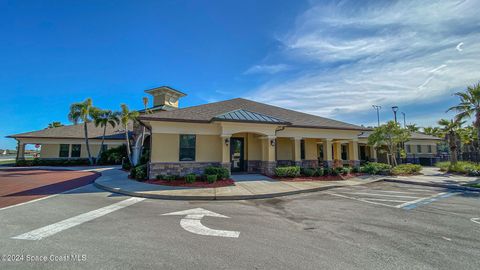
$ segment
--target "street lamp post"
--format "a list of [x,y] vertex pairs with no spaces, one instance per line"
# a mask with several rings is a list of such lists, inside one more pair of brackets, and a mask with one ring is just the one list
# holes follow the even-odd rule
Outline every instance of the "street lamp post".
[[405,112],[401,112],[403,116],[403,123],[405,129],[406,127],[406,116]]
[[377,114],[377,128],[380,124],[379,117],[379,111],[381,108],[381,106],[377,105],[372,105],[372,107],[376,110]]
[[394,114],[394,118],[396,125],[397,123],[397,116],[398,106],[394,106],[393,105],[392,110]]

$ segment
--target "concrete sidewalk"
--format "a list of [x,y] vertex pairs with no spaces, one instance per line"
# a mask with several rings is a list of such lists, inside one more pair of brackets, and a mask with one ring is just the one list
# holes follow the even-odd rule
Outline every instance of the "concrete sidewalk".
[[273,181],[262,180],[254,181],[236,182],[234,186],[214,188],[200,188],[178,187],[167,186],[143,183],[129,179],[126,172],[116,169],[102,171],[102,176],[95,181],[95,186],[105,190],[126,195],[140,197],[160,199],[183,200],[234,200],[253,199],[268,198],[316,191],[345,186],[360,185],[382,180],[382,176],[371,176],[359,177],[341,181],[319,181],[297,182]]

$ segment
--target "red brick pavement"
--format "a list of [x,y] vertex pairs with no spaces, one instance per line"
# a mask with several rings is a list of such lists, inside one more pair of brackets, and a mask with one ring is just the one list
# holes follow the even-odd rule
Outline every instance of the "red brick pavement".
[[0,208],[17,204],[44,197],[59,193],[85,185],[93,182],[100,174],[91,172],[56,170],[18,169],[10,169],[6,170],[0,170]]

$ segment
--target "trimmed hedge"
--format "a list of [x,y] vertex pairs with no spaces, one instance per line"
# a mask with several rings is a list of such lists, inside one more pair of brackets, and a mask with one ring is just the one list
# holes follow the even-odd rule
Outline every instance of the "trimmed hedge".
[[144,163],[143,165],[139,165],[131,169],[130,176],[135,179],[142,181],[147,179],[147,167]]
[[185,176],[185,182],[188,183],[194,183],[196,180],[196,175],[194,174],[189,174]]
[[206,177],[207,182],[210,183],[215,183],[217,180],[217,176],[216,174],[210,175],[207,174]]
[[392,168],[389,164],[374,162],[369,162],[361,168],[362,173],[366,173],[374,175],[379,174],[386,175],[390,174]]
[[413,164],[402,164],[393,168],[391,172],[395,175],[404,175],[417,174],[422,170],[422,166],[421,165]]
[[206,175],[218,175],[216,176],[220,179],[227,179],[230,177],[230,173],[228,169],[223,167],[220,167],[210,166],[205,168],[204,173]]
[[87,159],[40,159],[36,158],[32,160],[18,160],[15,164],[15,166],[23,167],[34,166],[83,166],[90,165],[89,160]]
[[286,167],[279,167],[275,168],[275,175],[279,177],[295,177],[300,176],[300,167],[298,166],[288,166]]
[[458,161],[455,165],[451,165],[450,162],[439,162],[435,164],[435,166],[440,168],[440,170],[455,173],[467,174],[471,176],[476,176],[480,175],[480,165],[472,162],[462,161]]
[[306,168],[304,169],[303,170],[303,175],[309,177],[311,177],[315,175],[316,174],[316,170],[311,168]]

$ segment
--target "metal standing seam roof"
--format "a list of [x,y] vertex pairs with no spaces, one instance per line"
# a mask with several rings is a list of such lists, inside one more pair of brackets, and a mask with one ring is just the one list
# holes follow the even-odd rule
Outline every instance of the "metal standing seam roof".
[[222,114],[218,115],[212,118],[212,120],[224,120],[228,121],[255,122],[269,123],[284,124],[289,124],[287,121],[283,120],[264,114],[253,112],[243,109],[239,109],[237,110],[232,111]]

